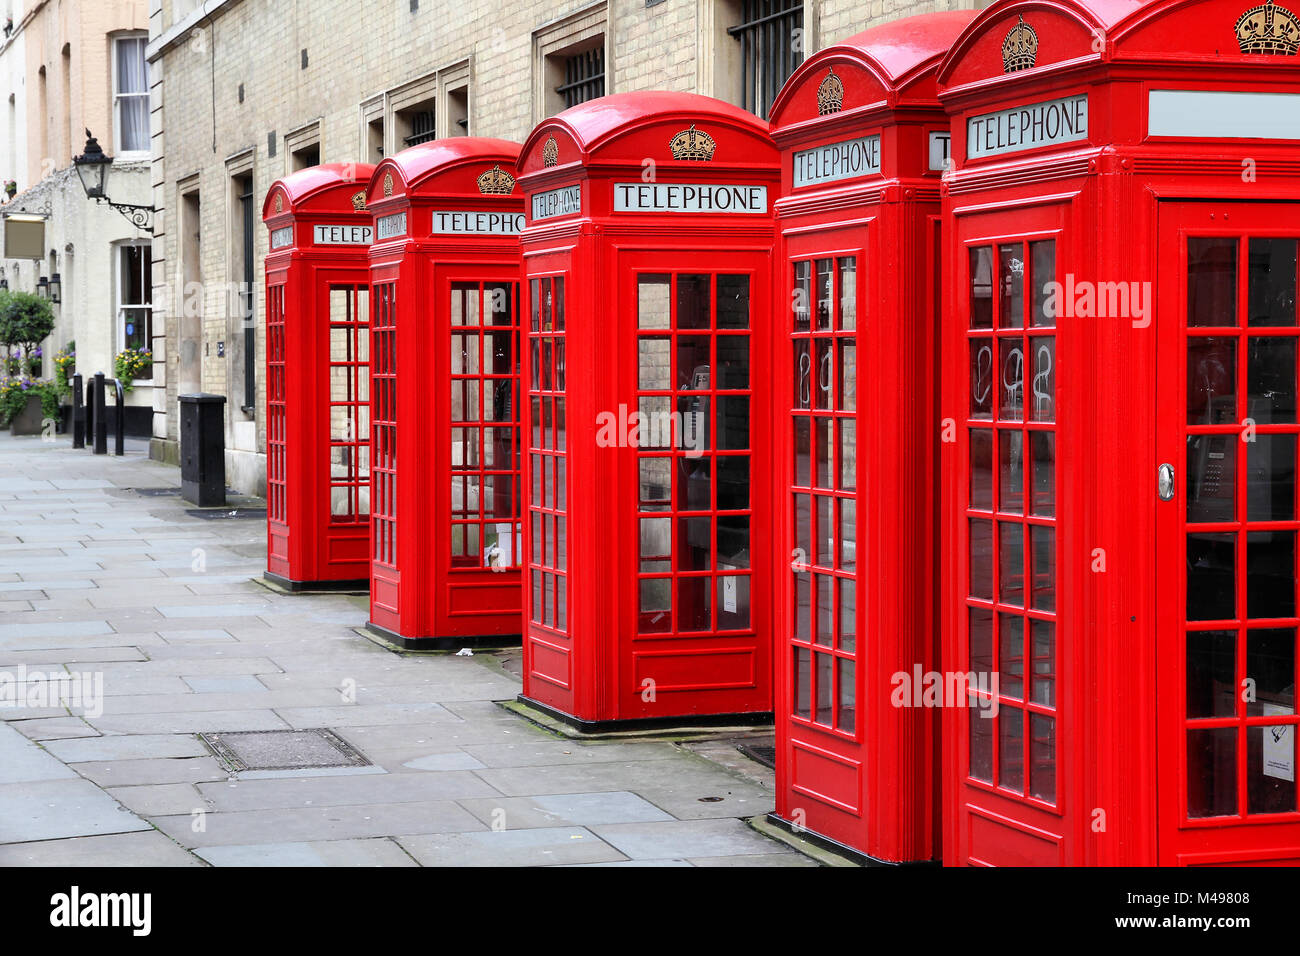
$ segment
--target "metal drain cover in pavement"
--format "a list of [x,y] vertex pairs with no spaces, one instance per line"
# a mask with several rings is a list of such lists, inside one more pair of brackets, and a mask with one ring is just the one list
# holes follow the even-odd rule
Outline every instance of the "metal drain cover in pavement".
[[754,760],[770,768],[775,769],[776,757],[776,749],[774,745],[740,745],[736,748],[742,753]]
[[329,729],[299,730],[254,731],[198,734],[199,738],[223,761],[233,770],[282,770],[370,765],[370,760]]

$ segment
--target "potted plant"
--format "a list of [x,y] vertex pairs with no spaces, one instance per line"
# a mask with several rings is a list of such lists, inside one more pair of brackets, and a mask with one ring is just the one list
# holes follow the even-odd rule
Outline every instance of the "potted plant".
[[76,371],[75,352],[75,340],[68,342],[64,348],[57,352],[53,359],[54,373],[54,384],[60,400],[60,431],[66,432],[70,429],[72,410],[71,400],[72,392],[72,379]]
[[40,378],[43,368],[43,351],[39,345],[34,348],[24,353],[25,374],[34,379]]
[[58,420],[58,395],[54,382],[34,380],[26,377],[7,379],[0,383],[0,426],[8,425],[13,435],[41,434],[43,430],[43,422],[48,419]]
[[11,422],[14,433],[30,433],[32,421],[39,432],[43,409],[47,413],[44,417],[57,417],[58,407],[57,390],[52,382],[41,382],[28,376],[19,377],[24,365],[31,367],[33,359],[39,364],[39,344],[53,332],[54,320],[50,303],[40,296],[31,293],[6,291],[0,294],[0,343],[5,349],[10,379],[5,385],[4,408],[6,422]]
[[9,179],[4,180],[4,190],[9,199],[13,199],[17,191],[17,184],[15,180]]
[[116,354],[114,363],[116,378],[122,383],[124,390],[128,391],[132,390],[134,380],[143,376],[151,367],[153,359],[150,350],[143,348],[127,348]]

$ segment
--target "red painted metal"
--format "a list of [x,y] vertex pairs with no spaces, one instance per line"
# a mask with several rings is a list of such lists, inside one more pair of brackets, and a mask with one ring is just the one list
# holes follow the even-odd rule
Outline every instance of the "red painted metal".
[[374,422],[374,540],[369,628],[405,646],[436,647],[509,640],[520,634],[519,509],[520,294],[517,232],[522,224],[522,197],[513,180],[519,145],[502,140],[459,137],[414,146],[380,162],[369,182],[368,200],[376,231],[369,262],[375,308],[371,402]]
[[271,185],[262,212],[272,240],[266,260],[267,454],[267,577],[292,589],[365,585],[369,576],[368,447],[365,388],[368,380],[366,309],[370,220],[363,207],[365,185],[374,168],[367,164],[327,164],[299,171]]
[[772,710],[771,647],[772,540],[771,409],[771,259],[778,160],[764,123],[734,106],[692,94],[654,92],[611,95],[585,103],[539,124],[522,150],[520,184],[529,196],[529,224],[521,238],[529,304],[530,402],[524,413],[530,440],[524,469],[531,493],[526,538],[524,696],[587,728],[617,721],[769,715]]
[[782,152],[782,190],[776,207],[781,238],[777,283],[781,337],[776,356],[778,552],[783,558],[777,593],[777,816],[878,860],[925,861],[938,856],[938,715],[920,699],[923,676],[938,669],[936,514],[939,273],[939,188],[950,124],[937,98],[935,76],[940,60],[975,13],[960,11],[905,18],[858,34],[811,57],[791,76],[772,109],[772,135]]
[[[1000,673],[998,691],[976,691],[976,702],[998,701],[996,718],[962,706],[944,711],[944,860],[955,865],[1278,863],[1300,860],[1295,774],[1295,471],[1282,452],[1297,430],[1294,410],[1296,337],[1294,203],[1300,199],[1300,140],[1294,120],[1297,76],[1293,57],[1250,51],[1249,4],[1238,0],[1104,2],[1006,0],[981,11],[939,69],[940,97],[952,117],[954,170],[945,180],[946,284],[942,338],[945,384],[940,412],[955,440],[942,445],[943,670]],[[1049,112],[1024,108],[1086,95],[1086,132],[1066,133],[1076,114],[1057,104],[1054,142],[1044,142]],[[1296,21],[1275,3],[1255,14],[1256,35]],[[1165,501],[1157,491],[1162,464],[1176,477]],[[1259,457],[1263,439],[1283,442],[1275,458]],[[1276,94],[1261,112],[1257,93]]]

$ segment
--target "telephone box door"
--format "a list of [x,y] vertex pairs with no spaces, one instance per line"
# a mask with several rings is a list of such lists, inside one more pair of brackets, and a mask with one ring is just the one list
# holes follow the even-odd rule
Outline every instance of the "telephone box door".
[[1297,312],[1297,206],[1287,204],[1192,202],[1162,205],[1159,223],[1157,433],[1150,492],[1157,500],[1158,850],[1161,865],[1289,863],[1300,861],[1300,822],[1296,785],[1297,541],[1300,525],[1296,496],[1298,319]]
[[952,503],[945,544],[950,568],[945,599],[947,675],[969,675],[968,686],[944,687],[947,821],[944,843],[947,862],[963,865],[1067,865],[1077,850],[1066,822],[1075,796],[1067,746],[1080,732],[1070,725],[1078,704],[1067,695],[1070,663],[1079,639],[1059,627],[1069,603],[1060,586],[1061,525],[1070,505],[1056,467],[1060,433],[1057,366],[1067,364],[1059,339],[1070,330],[1059,327],[1047,290],[1062,272],[1066,216],[1061,206],[1023,206],[958,219],[954,287],[945,319],[946,364],[953,370],[944,400],[965,432],[954,440],[947,491]]
[[728,251],[688,256],[674,253],[627,253],[621,260],[622,314],[635,315],[636,347],[627,349],[623,395],[636,396],[628,404],[639,416],[629,427],[626,444],[631,448],[619,494],[638,496],[627,535],[636,545],[622,606],[628,609],[620,652],[626,677],[619,685],[621,713],[652,718],[667,695],[689,697],[690,703],[677,712],[747,713],[771,710],[771,623],[766,617],[771,526],[766,509],[771,467],[770,388],[768,254]]

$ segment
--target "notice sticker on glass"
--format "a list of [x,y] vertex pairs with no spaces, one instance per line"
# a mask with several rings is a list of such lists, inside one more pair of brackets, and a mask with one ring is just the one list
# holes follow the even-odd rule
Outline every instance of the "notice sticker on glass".
[[[737,613],[737,577],[733,576],[721,577],[722,587],[722,609],[724,613],[733,614]],[[720,561],[718,570],[727,571],[734,570],[735,566]]]
[[[1289,782],[1295,782],[1295,725],[1267,725],[1260,728],[1263,734],[1262,766],[1264,775]],[[1293,712],[1290,708],[1275,704],[1263,703],[1262,708],[1265,716],[1290,716]]]

